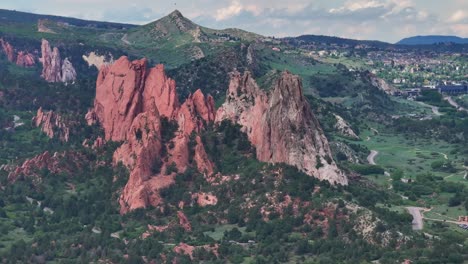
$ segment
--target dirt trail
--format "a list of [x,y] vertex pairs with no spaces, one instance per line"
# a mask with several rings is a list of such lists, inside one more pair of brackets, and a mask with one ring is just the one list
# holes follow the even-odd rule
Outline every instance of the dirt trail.
[[131,44],[128,40],[128,38],[127,34],[123,34],[125,35],[121,38],[121,41],[128,45],[132,45]]
[[418,103],[424,106],[429,107],[430,107],[434,115],[439,116],[443,115],[442,114],[441,112],[440,114],[439,108],[435,106],[430,105],[420,101]]
[[448,103],[454,107],[459,111],[464,111],[468,112],[468,110],[462,107],[449,96],[447,96],[443,98],[448,102]]
[[368,155],[367,160],[370,163],[368,164],[375,165],[376,165],[375,161],[375,157],[379,154],[379,152],[375,150],[371,150],[370,154]]
[[412,227],[413,230],[422,230],[423,228],[423,217],[421,213],[421,210],[426,210],[425,208],[417,207],[406,207],[406,208],[411,215],[413,216]]

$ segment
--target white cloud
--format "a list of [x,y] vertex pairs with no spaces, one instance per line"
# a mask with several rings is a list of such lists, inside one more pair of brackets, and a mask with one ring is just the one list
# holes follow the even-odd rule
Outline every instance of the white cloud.
[[232,1],[228,7],[222,8],[217,10],[216,13],[215,17],[218,21],[227,19],[237,15],[243,10],[243,6],[238,2],[236,1]]
[[448,21],[451,22],[459,22],[464,20],[468,18],[468,13],[463,10],[459,10],[455,12],[450,17]]

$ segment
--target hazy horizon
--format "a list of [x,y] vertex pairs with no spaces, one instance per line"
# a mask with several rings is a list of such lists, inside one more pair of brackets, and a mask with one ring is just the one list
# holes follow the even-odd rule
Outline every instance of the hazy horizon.
[[217,1],[211,0],[166,2],[162,3],[136,0],[129,4],[122,0],[113,1],[109,0],[45,0],[40,2],[25,0],[8,0],[0,4],[0,8],[40,14],[63,16],[92,20],[137,24],[145,24],[165,16],[176,9],[183,13],[186,17],[203,26],[218,29],[234,27],[268,36],[282,37],[308,34],[334,36],[346,38],[366,40],[378,40],[393,43],[407,37],[419,35],[452,35],[462,37],[468,36],[468,11],[468,2],[459,0],[441,2],[437,1],[409,0],[370,0],[348,1],[342,0],[325,3],[318,1],[292,0],[287,3],[280,1],[260,1],[253,3],[244,0],[232,1]]

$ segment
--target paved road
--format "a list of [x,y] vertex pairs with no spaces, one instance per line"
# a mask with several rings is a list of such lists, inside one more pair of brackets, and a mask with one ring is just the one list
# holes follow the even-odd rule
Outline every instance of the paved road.
[[449,104],[450,104],[455,107],[458,111],[467,111],[468,113],[468,110],[464,108],[459,106],[458,103],[457,103],[449,96],[443,98],[449,102]]
[[371,151],[367,158],[368,163],[372,165],[376,165],[375,160],[374,161],[375,157],[379,154],[379,152],[375,150],[371,150]]
[[406,207],[406,208],[411,215],[413,216],[412,227],[413,230],[422,230],[423,228],[423,218],[420,210],[424,209],[423,208],[417,207]]

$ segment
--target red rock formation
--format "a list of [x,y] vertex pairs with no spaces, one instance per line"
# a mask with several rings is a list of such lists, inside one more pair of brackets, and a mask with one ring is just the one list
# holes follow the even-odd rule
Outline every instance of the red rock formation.
[[143,109],[155,102],[161,116],[166,117],[169,119],[174,119],[176,116],[178,108],[180,107],[176,90],[176,85],[175,81],[167,77],[164,71],[164,65],[157,65],[157,66],[149,70],[147,78],[146,77],[145,88],[143,94],[144,101],[143,102]]
[[98,137],[94,142],[92,148],[95,149],[101,148],[101,147],[105,145],[106,142],[105,141],[102,137]]
[[[45,169],[54,174],[64,172],[72,172],[76,171],[76,167],[80,167],[80,162],[85,158],[76,153],[69,152],[59,153],[57,152],[52,155],[47,151],[43,153],[25,161],[22,165],[16,167],[14,170],[9,172],[8,179],[9,182],[15,182],[20,176],[31,177],[37,182],[41,180],[40,176],[41,170]],[[67,159],[68,162],[64,163],[62,159]]]
[[7,58],[10,62],[14,62],[15,61],[15,57],[14,50],[12,46],[9,42],[5,41],[2,39],[0,39],[0,42],[2,46],[3,50],[7,57]]
[[94,108],[93,109],[89,109],[86,115],[85,114],[85,119],[86,121],[89,126],[93,125],[97,122],[97,118]]
[[217,244],[212,245],[194,246],[189,245],[185,243],[182,242],[178,244],[180,245],[175,246],[173,250],[175,253],[183,255],[187,255],[191,258],[189,259],[193,259],[193,254],[196,249],[201,248],[205,249],[207,251],[211,252],[217,256],[219,255],[218,251],[219,245]]
[[42,57],[40,60],[43,65],[42,76],[47,82],[59,82],[62,80],[61,75],[61,60],[60,53],[57,47],[53,47],[53,51],[48,41],[44,39],[42,39],[41,51]]
[[61,141],[69,142],[69,138],[70,130],[63,120],[61,116],[51,111],[44,112],[41,106],[37,112],[36,116],[32,119],[33,123],[36,127],[41,127],[41,129],[49,138],[53,138],[54,136],[58,136]]
[[196,136],[195,156],[194,157],[195,163],[196,161],[198,171],[205,174],[205,176],[213,175],[214,171],[214,166],[213,162],[209,159],[204,147],[203,143],[200,137]]
[[201,207],[205,207],[211,205],[216,205],[218,201],[217,197],[211,193],[205,193],[202,192],[198,193],[192,194],[192,199],[197,201],[197,204]]
[[184,255],[188,255],[192,260],[193,256],[193,253],[195,249],[195,247],[182,242],[180,244],[175,247],[174,247],[173,251],[178,254]]
[[216,117],[217,122],[227,119],[242,126],[252,144],[256,147],[257,158],[262,161],[274,163],[283,162],[294,166],[308,174],[322,180],[326,180],[333,184],[347,184],[347,179],[332,160],[332,155],[326,138],[316,118],[302,93],[302,85],[299,77],[284,71],[269,94],[259,88],[248,71],[242,75],[237,72],[231,74],[231,79],[225,102],[217,112]]
[[35,60],[33,55],[29,53],[21,51],[19,51],[17,56],[16,63],[18,66],[25,67],[31,67],[35,65]]
[[146,59],[130,62],[126,57],[122,57],[110,66],[104,66],[99,73],[97,83],[95,105],[94,111],[97,118],[103,127],[105,132],[105,140],[121,141],[126,139],[126,136],[133,121],[138,114],[143,112],[142,94],[144,87],[144,81],[146,73],[147,62]]
[[[85,117],[89,125],[98,121],[104,129],[106,140],[121,141],[125,142],[114,154],[114,163],[122,162],[131,172],[129,180],[120,197],[121,214],[137,208],[160,205],[161,199],[158,191],[174,183],[175,172],[164,175],[169,165],[175,164],[178,172],[183,172],[190,166],[189,151],[190,136],[193,131],[199,132],[206,124],[215,120],[214,101],[211,96],[206,97],[199,91],[192,95],[180,106],[174,81],[166,76],[162,64],[147,70],[147,61],[143,59],[130,62],[127,57],[121,57],[114,64],[102,67],[98,76],[94,109],[90,110]],[[179,129],[172,140],[164,146],[167,151],[166,156],[162,156],[161,127],[160,119],[162,116],[179,125]],[[213,172],[213,165],[209,160],[202,143],[198,137],[195,149],[195,160],[200,171],[209,174]],[[153,164],[157,164],[159,168],[154,168]]]
[[19,66],[24,67],[31,67],[35,65],[35,60],[33,55],[27,52],[21,51],[20,50],[16,56],[15,53],[13,46],[8,42],[0,38],[0,43],[2,46],[2,48],[7,57],[7,59],[11,62],[15,63]]
[[193,230],[192,229],[190,222],[186,216],[182,211],[178,211],[177,214],[179,220],[179,224],[184,228],[184,230],[189,232]]

